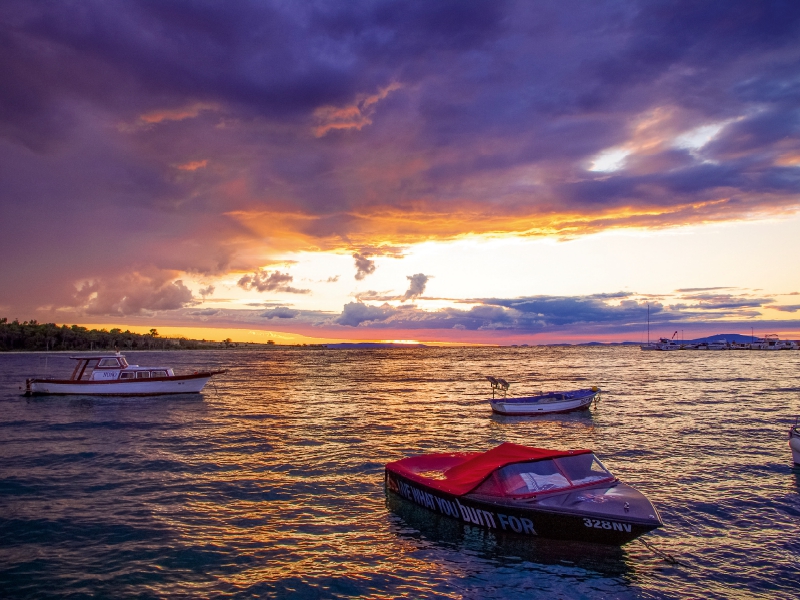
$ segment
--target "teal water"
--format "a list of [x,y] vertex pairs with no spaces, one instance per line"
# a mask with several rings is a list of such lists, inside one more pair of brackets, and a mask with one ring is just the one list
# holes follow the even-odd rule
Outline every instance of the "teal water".
[[[490,598],[542,597],[574,598],[795,597],[800,575],[800,471],[792,467],[786,432],[800,409],[800,352],[643,353],[637,348],[419,348],[380,350],[307,350],[129,353],[130,362],[189,371],[211,366],[229,369],[201,394],[159,398],[21,397],[19,387],[27,376],[69,374],[70,362],[64,354],[0,355],[0,589],[5,598],[43,597]],[[554,448],[590,447],[617,476],[644,492],[660,510],[666,526],[644,537],[651,546],[678,559],[675,565],[637,541],[622,548],[497,536],[384,496],[383,464],[414,453],[487,449],[504,441]],[[601,385],[604,397],[592,411],[547,417],[497,417],[489,412],[486,373],[510,379],[514,393]]]

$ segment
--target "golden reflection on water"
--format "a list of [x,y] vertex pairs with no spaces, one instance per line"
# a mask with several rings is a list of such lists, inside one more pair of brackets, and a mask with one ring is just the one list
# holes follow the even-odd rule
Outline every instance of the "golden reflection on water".
[[[779,406],[765,406],[765,396],[776,378],[763,379],[765,356],[646,355],[631,349],[560,349],[492,350],[429,349],[408,351],[329,351],[294,355],[273,353],[267,362],[243,365],[242,370],[253,369],[244,385],[221,380],[218,400],[227,412],[254,417],[235,419],[215,435],[235,438],[238,428],[244,428],[250,444],[253,434],[262,436],[269,449],[245,454],[239,445],[213,454],[216,465],[237,467],[235,478],[257,479],[266,490],[289,491],[291,498],[250,502],[246,511],[234,505],[216,514],[206,506],[195,510],[220,523],[243,519],[264,524],[214,528],[215,543],[231,547],[258,545],[271,549],[264,561],[224,579],[240,587],[256,581],[306,580],[342,576],[363,580],[394,573],[400,556],[405,577],[418,572],[422,580],[443,567],[414,559],[420,543],[391,531],[383,505],[382,464],[419,452],[484,450],[503,441],[558,448],[588,447],[595,450],[617,475],[642,489],[666,513],[700,503],[724,505],[732,482],[719,479],[719,468],[708,469],[710,456],[730,462],[731,454],[741,451],[741,442],[718,437],[750,427],[741,399],[758,395],[758,418],[780,413]],[[535,418],[503,417],[490,414],[483,376],[489,372],[512,380],[512,391],[522,395],[529,389],[566,389],[599,385],[604,391],[603,399],[592,411]],[[697,518],[690,511],[670,523],[659,541],[666,551],[686,553],[686,539],[709,533],[745,550],[754,544],[706,517]],[[784,386],[798,385],[791,372],[794,356],[786,355],[780,377]],[[628,549],[622,549],[623,562],[646,565],[653,561],[636,551],[631,562]],[[744,459],[755,467],[770,455],[762,448]],[[443,577],[465,577],[462,563],[457,567]],[[224,480],[232,475],[224,471],[209,478]],[[488,532],[471,532],[472,537],[485,538]]]

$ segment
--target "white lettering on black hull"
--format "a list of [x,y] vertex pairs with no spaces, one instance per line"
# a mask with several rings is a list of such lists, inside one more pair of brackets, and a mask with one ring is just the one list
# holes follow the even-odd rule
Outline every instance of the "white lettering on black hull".
[[458,499],[452,501],[435,495],[388,475],[388,484],[390,489],[396,491],[403,497],[433,511],[473,524],[496,530],[498,521],[502,530],[510,531],[532,535],[537,535],[532,520],[528,518],[505,515],[462,504]]
[[624,531],[630,533],[632,528],[631,524],[625,523],[613,522],[602,520],[585,518],[583,519],[585,527],[619,531]]
[[511,530],[517,533],[525,532],[533,535],[537,535],[531,520],[527,518],[519,518],[498,513],[500,523],[503,530]]

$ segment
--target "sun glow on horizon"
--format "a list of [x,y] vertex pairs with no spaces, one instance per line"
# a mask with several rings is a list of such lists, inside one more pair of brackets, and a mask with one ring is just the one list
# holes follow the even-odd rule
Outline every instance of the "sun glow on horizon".
[[[275,290],[244,289],[237,285],[238,273],[214,279],[183,277],[195,293],[212,283],[217,289],[196,308],[197,320],[207,321],[209,326],[231,310],[247,310],[262,318],[265,329],[280,324],[282,328],[295,322],[275,313],[276,307],[286,307],[287,311],[309,311],[335,319],[347,304],[361,302],[375,307],[387,304],[396,308],[414,305],[425,311],[456,309],[465,310],[481,305],[473,300],[488,297],[564,296],[627,291],[643,294],[669,295],[679,288],[726,286],[763,289],[772,294],[800,291],[798,272],[790,267],[788,256],[800,251],[800,216],[780,219],[701,224],[668,229],[620,228],[563,240],[554,237],[474,236],[444,241],[431,240],[406,247],[402,253],[368,255],[376,270],[358,281],[353,255],[332,251],[304,251],[279,255],[263,269],[292,276],[291,287],[307,289],[309,293],[287,293]],[[778,239],[788,245],[780,260],[767,245],[740,244],[737,240]],[[421,272],[428,277],[422,294],[408,298],[409,276]],[[736,280],[731,282],[727,264],[737,264]]]

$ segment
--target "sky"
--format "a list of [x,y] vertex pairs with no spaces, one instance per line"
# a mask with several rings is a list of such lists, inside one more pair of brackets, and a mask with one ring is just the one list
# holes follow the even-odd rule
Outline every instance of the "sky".
[[4,0],[0,13],[0,318],[167,332],[196,338],[303,343],[393,340],[465,344],[521,344],[640,341],[650,337],[736,333],[800,338],[800,5],[795,1],[546,1],[460,0],[312,2],[127,0],[43,1]]

